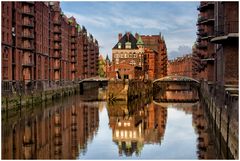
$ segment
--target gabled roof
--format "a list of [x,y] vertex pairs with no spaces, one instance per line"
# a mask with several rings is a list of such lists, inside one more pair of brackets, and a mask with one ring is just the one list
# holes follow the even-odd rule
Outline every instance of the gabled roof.
[[[120,49],[118,47],[118,43],[121,43],[121,49],[125,49],[125,43],[130,42],[131,44],[131,49],[138,49],[136,42],[137,44],[137,40],[131,33],[125,33],[125,34],[118,42],[113,48],[114,49]],[[127,35],[129,34],[129,38]]]

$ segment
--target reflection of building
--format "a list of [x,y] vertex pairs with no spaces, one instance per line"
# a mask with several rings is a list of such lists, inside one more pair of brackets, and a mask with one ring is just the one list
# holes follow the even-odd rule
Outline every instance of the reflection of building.
[[212,128],[210,125],[210,121],[209,123],[206,119],[207,116],[205,115],[202,106],[201,108],[199,103],[192,111],[192,117],[193,125],[195,128],[196,133],[198,134],[197,143],[198,143],[197,146],[198,152],[197,150],[198,158],[201,159],[220,159],[217,157],[217,154],[215,154],[217,150],[213,148],[215,147],[213,143],[213,141],[210,135],[209,134],[210,132],[208,131]]
[[144,137],[145,143],[151,143],[149,144],[155,143],[159,143],[160,145],[162,138],[163,138],[166,126],[167,116],[167,108],[166,108],[159,106],[153,104],[155,103],[150,103],[152,104],[149,104],[147,112],[148,114],[146,122],[145,132]]
[[135,105],[128,106],[125,104],[118,105],[118,104],[114,105],[110,105],[108,109],[109,117],[109,123],[112,130],[112,134],[113,140],[118,146],[119,150],[119,154],[122,155],[123,153],[127,156],[131,156],[135,152],[138,156],[145,143],[146,144],[153,143],[160,144],[164,134],[166,124],[167,114],[167,109],[162,107],[158,107],[152,103],[150,105],[139,107]]
[[127,117],[122,117],[117,119],[115,127],[113,130],[113,141],[117,143],[119,148],[119,152],[121,156],[123,150],[126,156],[131,156],[135,150],[138,155],[143,145],[144,138],[143,137],[143,124],[141,118],[135,117],[129,116],[125,116]]
[[3,124],[2,137],[2,159],[74,159],[80,153],[86,149],[86,143],[89,138],[92,139],[97,129],[99,120],[98,114],[98,110],[97,105],[79,104],[78,105],[74,104],[69,105],[64,103],[62,106],[56,106],[49,109],[43,111],[45,112],[40,111],[34,116],[30,116],[15,122],[11,128],[8,126]]

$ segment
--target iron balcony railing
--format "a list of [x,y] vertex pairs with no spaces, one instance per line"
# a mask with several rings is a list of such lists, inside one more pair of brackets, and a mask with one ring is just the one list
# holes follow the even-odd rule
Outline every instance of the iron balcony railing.
[[213,7],[214,6],[214,2],[201,2],[197,9],[200,11],[201,11],[212,6]]
[[22,12],[23,15],[25,15],[33,17],[34,15],[34,10],[32,9],[23,9]]
[[56,25],[60,26],[61,25],[61,21],[59,20],[55,20],[54,19],[53,24]]
[[32,28],[34,27],[34,22],[32,21],[23,21],[22,27],[23,25],[23,27]]
[[32,33],[22,33],[22,38],[25,39],[34,39],[34,34]]
[[227,22],[223,25],[216,26],[215,29],[215,37],[229,35],[227,34],[234,33],[238,33],[238,29],[239,21],[229,21]]
[[27,67],[32,67],[33,65],[33,63],[29,61],[24,61],[23,63],[22,61],[22,66]]
[[210,15],[210,14],[206,16],[199,16],[198,19],[198,24],[206,23],[212,21],[214,19],[213,15]]

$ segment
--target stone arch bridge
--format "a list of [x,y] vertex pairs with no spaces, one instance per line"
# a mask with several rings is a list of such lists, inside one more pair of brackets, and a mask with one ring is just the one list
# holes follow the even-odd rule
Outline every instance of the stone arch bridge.
[[175,76],[167,76],[153,81],[153,99],[157,100],[160,102],[193,102],[198,100],[198,91],[200,84],[200,82],[192,78],[185,76],[179,76],[173,75]]

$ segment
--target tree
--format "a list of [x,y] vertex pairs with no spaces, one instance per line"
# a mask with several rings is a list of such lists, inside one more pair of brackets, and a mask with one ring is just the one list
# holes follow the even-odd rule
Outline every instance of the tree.
[[106,76],[106,72],[105,67],[106,69],[106,64],[104,60],[102,59],[100,59],[98,63],[99,63],[98,75],[101,77],[105,77]]

